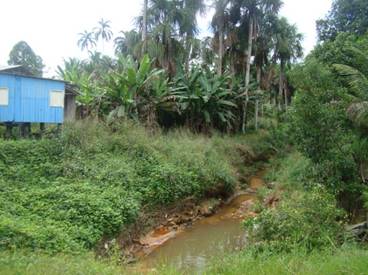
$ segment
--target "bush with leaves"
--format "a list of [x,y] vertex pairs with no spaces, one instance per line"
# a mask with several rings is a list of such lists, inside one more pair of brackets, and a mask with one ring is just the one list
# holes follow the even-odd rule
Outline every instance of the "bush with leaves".
[[265,209],[256,217],[243,222],[249,234],[249,240],[258,250],[267,250],[275,252],[290,252],[294,250],[300,250],[311,251],[315,249],[322,249],[328,247],[335,247],[342,243],[344,239],[344,230],[343,226],[344,212],[336,208],[336,201],[333,195],[327,192],[323,187],[319,186],[306,191],[302,190],[294,191],[286,193],[281,197],[281,201],[276,208],[269,208]]
[[290,114],[291,116],[292,137],[297,147],[303,154],[314,162],[315,168],[319,175],[319,182],[323,183],[330,187],[332,191],[337,193],[358,187],[359,185],[359,169],[355,157],[354,147],[351,145],[359,138],[354,131],[352,125],[347,116],[346,112],[352,100],[346,89],[340,86],[333,72],[327,67],[315,60],[311,60],[302,67],[296,68],[293,73],[293,78],[298,91],[295,97],[293,107]]

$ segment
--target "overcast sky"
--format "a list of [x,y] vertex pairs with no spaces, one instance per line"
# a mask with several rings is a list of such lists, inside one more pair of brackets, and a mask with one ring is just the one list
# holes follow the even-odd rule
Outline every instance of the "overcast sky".
[[[64,58],[73,57],[85,58],[87,56],[77,48],[78,33],[93,29],[101,18],[111,20],[114,34],[122,30],[130,30],[134,24],[134,18],[141,12],[143,0],[17,0],[1,0],[2,15],[0,17],[0,65],[7,65],[9,53],[14,44],[21,40],[27,41],[37,54],[42,57],[46,66],[46,75],[53,76],[56,66],[62,64]],[[304,34],[305,38],[303,45],[306,53],[312,49],[316,42],[315,21],[325,15],[330,8],[332,0],[284,0],[284,6],[280,14],[288,18],[290,22],[297,25],[300,32]],[[204,33],[208,31],[210,14],[205,18],[200,18],[200,26]],[[105,45],[105,52],[112,53],[110,48]]]

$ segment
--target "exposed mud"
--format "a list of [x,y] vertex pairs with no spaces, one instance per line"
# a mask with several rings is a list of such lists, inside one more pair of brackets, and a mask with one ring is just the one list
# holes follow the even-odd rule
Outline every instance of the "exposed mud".
[[155,266],[160,263],[171,264],[180,269],[188,270],[197,270],[203,268],[206,261],[215,255],[220,255],[226,251],[239,250],[245,246],[246,242],[245,233],[241,226],[241,221],[249,217],[253,217],[257,214],[251,211],[257,198],[255,194],[258,189],[265,185],[261,177],[252,177],[249,183],[250,188],[245,192],[240,192],[236,194],[227,201],[220,201],[213,207],[214,201],[206,201],[194,209],[200,214],[188,217],[188,221],[180,224],[177,218],[167,220],[169,225],[162,225],[140,239],[141,249],[137,251],[135,255],[140,261],[133,267],[141,273],[145,273],[154,270]]

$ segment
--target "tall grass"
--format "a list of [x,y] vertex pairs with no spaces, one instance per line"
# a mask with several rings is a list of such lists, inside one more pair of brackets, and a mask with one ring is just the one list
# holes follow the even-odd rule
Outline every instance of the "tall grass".
[[0,273],[4,275],[62,275],[66,274],[75,275],[79,274],[96,275],[104,274],[108,275],[123,274],[123,267],[110,262],[97,261],[92,254],[87,254],[75,256],[65,255],[52,256],[44,254],[36,253],[12,252],[0,252]]
[[[296,274],[301,275],[313,275],[317,274],[332,275],[360,275],[367,274],[368,266],[368,251],[364,249],[356,247],[349,246],[332,251],[328,250],[324,251],[316,251],[312,253],[306,253],[302,251],[296,251],[286,254],[271,254],[266,252],[262,254],[255,255],[250,251],[245,251],[241,253],[226,255],[220,259],[214,260],[212,264],[206,268],[204,274],[245,275],[270,275],[292,275]],[[82,274],[93,275],[102,274],[106,275],[139,274],[143,272],[127,266],[120,266],[113,262],[96,260],[92,254],[85,254],[77,256],[63,255],[57,255],[53,256],[37,253],[32,254],[17,252],[0,252],[0,273],[6,275],[38,275],[43,274],[47,275]],[[183,274],[183,272],[178,270],[173,267],[163,267],[146,274]]]
[[287,254],[270,254],[266,253],[256,256],[251,253],[245,252],[241,254],[227,255],[229,256],[220,259],[207,270],[206,274],[224,274],[233,275],[240,274],[244,275],[249,274],[279,275],[290,274],[311,275],[322,274],[326,275],[351,274],[367,274],[368,266],[368,251],[353,247],[347,247],[336,251],[317,251],[313,253],[305,253],[301,251],[297,251]]

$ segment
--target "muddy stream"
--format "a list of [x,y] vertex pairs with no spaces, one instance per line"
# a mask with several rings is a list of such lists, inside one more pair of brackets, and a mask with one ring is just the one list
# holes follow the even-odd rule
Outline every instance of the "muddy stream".
[[246,240],[246,236],[241,224],[244,219],[256,215],[251,211],[252,205],[256,200],[255,191],[264,185],[263,181],[259,176],[251,178],[249,192],[240,193],[231,199],[213,215],[196,221],[192,226],[174,231],[156,230],[147,237],[153,248],[148,250],[146,254],[141,256],[139,261],[131,267],[137,272],[143,274],[155,271],[157,267],[162,265],[175,267],[175,269],[190,274],[200,274],[204,270],[206,266],[213,258],[220,257],[225,253],[239,250],[245,247]]

